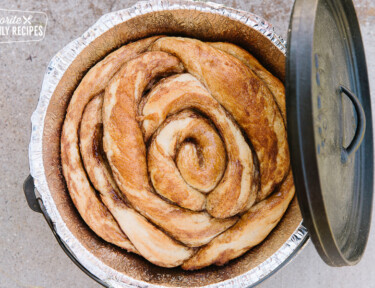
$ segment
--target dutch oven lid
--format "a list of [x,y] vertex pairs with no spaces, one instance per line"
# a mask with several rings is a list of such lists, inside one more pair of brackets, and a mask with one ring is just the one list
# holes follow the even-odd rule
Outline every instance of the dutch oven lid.
[[364,50],[357,17],[351,0],[296,0],[293,9],[288,37],[288,45],[286,75],[288,137],[296,189],[305,224],[320,255],[326,263],[332,266],[344,266],[357,264],[364,252],[369,232],[373,190],[373,155],[372,122],[368,78]]

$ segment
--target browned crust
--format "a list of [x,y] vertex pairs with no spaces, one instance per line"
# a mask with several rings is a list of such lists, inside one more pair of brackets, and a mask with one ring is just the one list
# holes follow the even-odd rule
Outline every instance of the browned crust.
[[[186,110],[167,119],[154,135],[148,150],[148,170],[155,190],[160,194],[181,207],[196,211],[202,211],[205,207],[206,199],[205,194],[194,187],[197,184],[204,188],[209,184],[214,188],[220,180],[225,168],[225,150],[221,140],[216,131],[205,118],[190,110]],[[160,131],[169,131],[168,128],[173,131],[174,138],[168,148],[170,149],[169,153],[163,149],[157,140],[160,136]],[[182,127],[177,127],[173,130],[173,125],[180,122],[187,124]]]
[[69,105],[64,123],[61,139],[61,159],[65,180],[73,202],[84,220],[96,234],[109,242],[125,248],[130,248],[128,239],[119,228],[116,222],[106,207],[101,201],[87,178],[81,159],[79,149],[78,131],[83,112],[88,102],[95,96],[103,92],[108,82],[117,70],[121,67],[121,63],[127,61],[147,49],[150,44],[159,37],[154,37],[131,44],[124,48],[120,48],[100,62],[92,69],[88,73],[75,91]]
[[180,61],[175,57],[163,52],[150,52],[143,54],[137,58],[127,63],[111,82],[106,91],[103,106],[104,140],[104,147],[118,186],[128,199],[136,210],[177,239],[188,246],[195,247],[203,245],[235,223],[238,218],[218,219],[210,217],[207,213],[190,211],[171,204],[154,194],[148,178],[146,156],[146,149],[141,130],[137,121],[136,112],[140,100],[140,96],[150,80],[169,71],[182,72]]
[[155,51],[165,51],[179,58],[188,72],[195,76],[204,84],[214,97],[233,117],[249,138],[259,159],[260,166],[261,188],[258,195],[259,200],[265,199],[284,178],[289,169],[289,155],[287,137],[284,123],[282,117],[271,93],[259,78],[255,76],[251,70],[235,57],[214,48],[207,44],[194,39],[171,37],[164,37],[156,41],[150,48]]
[[268,198],[258,203],[242,216],[240,220],[232,227],[217,237],[207,245],[201,249],[192,257],[183,264],[182,268],[188,270],[194,270],[202,268],[212,264],[223,265],[229,261],[240,256],[253,247],[261,243],[280,221],[294,196],[295,190],[292,173],[289,172],[288,176],[279,188]]
[[[131,251],[138,252],[150,261],[160,266],[171,267],[178,265],[191,256],[192,250],[186,249],[162,231],[188,246],[197,247],[207,244],[197,255],[206,251],[211,243],[215,243],[219,251],[226,243],[216,242],[224,235],[235,233],[233,229],[226,230],[237,222],[237,217],[227,218],[249,210],[256,197],[262,201],[284,177],[284,171],[289,165],[285,128],[282,118],[271,94],[261,80],[239,60],[197,40],[187,38],[155,37],[130,44],[113,53],[90,70],[73,95],[64,124],[61,143],[63,170],[73,202],[88,225],[100,236],[112,243],[119,240],[109,238],[117,231],[128,234],[132,242],[123,234],[123,247]],[[166,106],[161,101],[160,95],[174,94],[170,105],[178,103],[186,108],[194,107],[211,116],[225,141],[228,154],[227,167],[222,179],[207,197],[207,206],[205,195],[185,183],[174,162],[177,147],[186,140],[182,133],[183,129],[191,130],[189,123],[200,116],[192,112],[182,112],[180,116],[170,118],[156,133],[152,140],[148,156],[149,165],[147,169],[146,147],[143,134],[138,121],[148,121],[157,115],[165,115],[155,123],[160,124],[173,108]],[[259,160],[261,185],[257,197],[253,188],[257,187],[256,171],[251,150],[233,120],[237,123],[250,140]],[[105,205],[101,202],[87,177],[81,162],[77,133],[83,113],[84,118],[80,130],[82,154],[90,180],[100,192]],[[143,93],[148,86],[152,89],[145,101],[152,101],[167,111],[157,109],[150,115],[143,114],[149,103],[141,102]],[[196,76],[202,83],[187,73],[169,78],[154,88],[150,84],[160,77],[173,73],[182,73],[184,69]],[[103,113],[103,148],[106,159],[101,156],[100,143],[95,135]],[[195,261],[193,256],[183,267],[198,269],[215,262],[212,257],[202,264],[188,264]],[[228,261],[241,254],[235,244],[232,249],[224,251]],[[267,225],[261,223],[254,225],[264,237],[270,232]],[[157,193],[182,207],[171,204],[155,194],[148,175],[148,168]],[[136,221],[139,234],[145,233],[153,242],[145,243],[134,231]],[[104,102],[101,96],[88,103],[96,94],[104,92]],[[110,209],[114,216],[103,210],[101,206]],[[126,205],[124,195],[134,209]],[[205,212],[199,212],[206,207],[212,217]],[[162,229],[152,226],[145,218]],[[145,52],[150,45],[152,52]],[[208,104],[207,108],[202,104],[205,100]],[[246,212],[241,218],[240,224],[246,216]],[[87,113],[83,112],[87,103]],[[233,236],[231,242],[236,243]]]
[[[113,242],[114,240],[108,237],[113,244],[121,243],[121,247],[131,252],[139,254],[137,250],[130,241],[121,229],[108,208],[109,207],[107,197],[109,196],[111,200],[121,206],[125,205],[119,194],[115,185],[110,179],[109,171],[103,158],[102,141],[102,123],[101,110],[103,95],[98,95],[89,102],[84,111],[80,128],[80,148],[85,166],[85,168],[95,188],[99,190],[100,184],[97,182],[101,180],[94,177],[95,173],[95,169],[99,169],[105,177],[106,179],[104,186],[106,191],[101,191],[100,200],[98,199],[102,205],[108,209],[108,217],[113,225],[112,227],[98,225],[95,232],[99,235],[104,235],[112,233],[114,229],[118,234],[122,236],[121,241]],[[91,215],[95,215],[94,211]],[[91,210],[91,207],[86,208]]]
[[258,182],[254,175],[257,170],[252,160],[251,151],[246,142],[239,128],[232,118],[209,93],[196,78],[188,74],[184,74],[170,77],[161,82],[147,97],[147,101],[142,110],[142,116],[143,120],[142,127],[146,136],[154,133],[156,129],[169,115],[173,115],[185,109],[195,109],[207,116],[217,128],[225,144],[227,160],[226,170],[217,186],[211,190],[207,197],[207,202],[206,209],[213,217],[224,218],[232,216],[247,210],[247,205],[251,206],[253,205],[257,194]]
[[282,82],[278,78],[273,75],[266,69],[265,69],[255,57],[245,50],[231,43],[223,42],[218,42],[214,43],[208,43],[213,47],[217,49],[221,50],[235,57],[241,61],[247,66],[262,80],[273,95],[276,102],[280,110],[285,122],[286,120],[286,109],[285,92],[285,88]]

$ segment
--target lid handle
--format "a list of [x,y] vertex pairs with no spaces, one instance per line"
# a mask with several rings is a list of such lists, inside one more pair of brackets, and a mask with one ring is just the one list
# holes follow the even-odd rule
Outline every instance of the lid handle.
[[351,142],[348,146],[349,147],[342,147],[341,157],[341,161],[344,163],[348,162],[347,161],[349,156],[355,152],[360,146],[364,137],[365,132],[366,128],[366,119],[364,110],[359,100],[355,95],[354,93],[350,91],[347,87],[341,85],[340,89],[340,93],[344,93],[351,101],[355,109],[357,116],[357,125],[356,129],[355,134]]

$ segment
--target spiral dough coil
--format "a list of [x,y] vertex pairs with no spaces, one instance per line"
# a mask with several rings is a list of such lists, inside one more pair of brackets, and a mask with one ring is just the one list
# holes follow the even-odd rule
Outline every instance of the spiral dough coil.
[[241,255],[264,240],[281,219],[294,195],[293,179],[289,167],[289,156],[285,126],[285,92],[282,83],[270,73],[248,52],[230,43],[207,43],[187,38],[155,36],[125,45],[109,55],[89,70],[75,91],[68,107],[61,137],[61,156],[64,175],[72,200],[83,219],[95,233],[106,241],[137,254],[162,267],[181,267],[188,270],[198,269],[214,264],[221,265]]

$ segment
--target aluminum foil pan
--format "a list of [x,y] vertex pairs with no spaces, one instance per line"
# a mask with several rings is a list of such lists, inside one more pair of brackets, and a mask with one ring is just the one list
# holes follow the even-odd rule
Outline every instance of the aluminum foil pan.
[[[32,116],[32,131],[29,152],[30,169],[36,188],[40,194],[47,212],[54,223],[56,231],[63,241],[84,267],[110,287],[118,288],[123,287],[163,287],[133,279],[109,267],[87,250],[69,230],[63,220],[51,195],[47,182],[43,163],[42,144],[44,121],[49,103],[54,91],[66,70],[77,56],[88,45],[96,38],[115,26],[134,17],[155,11],[185,9],[219,14],[241,22],[263,34],[285,55],[286,50],[285,41],[275,34],[273,27],[262,18],[254,14],[225,7],[221,5],[209,2],[196,2],[184,0],[154,0],[139,2],[130,8],[110,13],[103,16],[79,38],[70,43],[55,55],[48,66],[44,79],[37,108]],[[208,288],[241,287],[252,287],[267,278],[283,266],[300,251],[308,238],[307,230],[301,223],[299,227],[280,249],[265,261],[251,270],[241,275],[219,283],[203,286]]]

